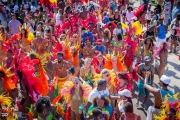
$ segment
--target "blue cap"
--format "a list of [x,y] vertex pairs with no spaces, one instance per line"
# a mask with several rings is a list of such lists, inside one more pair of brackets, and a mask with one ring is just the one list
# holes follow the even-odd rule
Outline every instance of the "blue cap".
[[102,85],[107,82],[106,81],[105,79],[101,79],[98,81],[98,85]]
[[147,55],[144,59],[144,61],[148,61],[147,62],[151,61],[151,58],[148,56]]

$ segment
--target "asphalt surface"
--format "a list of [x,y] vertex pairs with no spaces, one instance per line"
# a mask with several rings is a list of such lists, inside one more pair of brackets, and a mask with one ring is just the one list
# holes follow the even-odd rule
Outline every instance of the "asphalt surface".
[[[168,64],[164,72],[164,74],[171,78],[171,84],[169,86],[170,89],[174,90],[175,94],[176,92],[180,92],[180,61],[179,59],[180,47],[177,47],[177,52],[176,54],[172,53],[169,53],[168,58]],[[136,91],[137,86],[135,84],[134,89],[135,87],[135,93],[133,95],[133,100],[134,112],[141,116],[141,120],[146,120],[146,110],[144,110],[141,104],[143,99],[143,96],[142,96],[138,107],[135,106],[137,99],[136,100],[137,96],[137,89]],[[152,104],[153,106],[154,97],[151,93],[146,103],[147,107],[151,106]],[[154,82],[156,86],[159,82],[159,79],[157,75],[157,71],[156,70],[154,81]],[[133,5],[134,7],[138,7],[140,4],[140,2],[138,1],[133,1],[134,4]],[[168,32],[167,36],[171,35]]]

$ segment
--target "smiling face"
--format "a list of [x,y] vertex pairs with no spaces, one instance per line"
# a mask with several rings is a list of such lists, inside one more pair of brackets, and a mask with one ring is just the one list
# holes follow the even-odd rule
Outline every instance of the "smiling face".
[[99,99],[95,102],[97,102],[97,106],[100,108],[102,108],[104,105],[105,101],[103,99]]

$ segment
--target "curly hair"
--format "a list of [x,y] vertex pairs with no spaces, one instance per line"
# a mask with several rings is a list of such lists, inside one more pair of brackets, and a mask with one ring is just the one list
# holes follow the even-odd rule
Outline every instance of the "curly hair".
[[94,98],[92,102],[94,106],[99,106],[97,104],[97,100],[101,100],[100,99],[104,101],[104,106],[108,106],[109,104],[109,100],[105,97],[101,95],[99,96],[98,96],[95,98]]
[[2,71],[0,71],[0,77],[5,77],[5,73]]
[[40,97],[36,103],[36,110],[38,113],[42,113],[43,111],[42,104],[45,104],[45,106],[49,112],[51,107],[50,100],[46,97],[41,97],[41,99]]

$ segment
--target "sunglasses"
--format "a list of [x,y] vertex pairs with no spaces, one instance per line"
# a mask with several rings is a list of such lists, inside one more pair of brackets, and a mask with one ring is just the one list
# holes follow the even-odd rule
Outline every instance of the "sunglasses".
[[109,74],[105,76],[107,77],[111,76],[109,75]]

